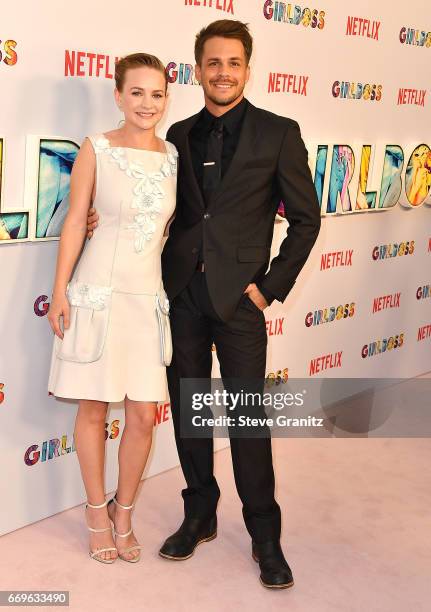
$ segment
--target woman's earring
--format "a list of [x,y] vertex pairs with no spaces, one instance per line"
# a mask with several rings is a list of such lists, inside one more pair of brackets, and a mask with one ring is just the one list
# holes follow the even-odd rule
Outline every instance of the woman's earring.
[[126,120],[122,119],[118,122],[118,125],[119,129],[122,125],[123,123],[124,125],[125,121]]

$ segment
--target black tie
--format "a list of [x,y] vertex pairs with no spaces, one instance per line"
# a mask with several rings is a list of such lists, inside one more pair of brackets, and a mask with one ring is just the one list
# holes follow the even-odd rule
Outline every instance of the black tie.
[[221,180],[221,165],[223,142],[223,123],[221,118],[214,119],[212,128],[208,136],[206,156],[205,158],[203,170],[203,190],[206,198],[219,187]]

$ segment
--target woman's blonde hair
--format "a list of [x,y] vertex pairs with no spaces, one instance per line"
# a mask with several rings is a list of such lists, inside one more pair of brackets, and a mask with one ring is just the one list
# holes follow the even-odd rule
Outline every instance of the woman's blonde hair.
[[153,68],[163,73],[165,79],[166,89],[168,84],[167,76],[165,67],[159,58],[153,55],[145,53],[133,53],[122,58],[116,63],[115,70],[115,76],[116,88],[121,92],[123,88],[127,70],[144,66]]

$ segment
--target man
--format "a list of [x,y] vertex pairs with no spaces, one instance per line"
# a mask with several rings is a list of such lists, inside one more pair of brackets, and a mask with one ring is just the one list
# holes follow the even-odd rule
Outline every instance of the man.
[[[250,74],[249,62],[252,52],[252,40],[247,25],[235,20],[219,20],[200,30],[195,43],[196,75],[204,91],[205,107],[200,113],[173,125],[167,133],[167,140],[175,144],[179,152],[177,209],[162,256],[164,285],[171,303],[171,323],[174,351],[172,362],[168,369],[168,380],[178,453],[187,485],[183,492],[185,518],[178,531],[167,539],[159,554],[168,559],[183,560],[192,556],[197,545],[216,538],[216,509],[220,493],[213,471],[213,438],[184,438],[180,431],[180,380],[188,378],[211,379],[212,343],[216,346],[222,378],[265,379],[267,337],[263,310],[275,299],[284,302],[306,260],[320,229],[320,210],[307,161],[307,153],[296,122],[255,107],[244,98],[244,89]],[[243,506],[243,517],[252,541],[252,556],[260,564],[262,585],[271,588],[283,588],[293,585],[293,577],[280,546],[281,515],[274,494],[274,478],[270,437],[231,437],[231,449],[235,481]],[[280,200],[284,201],[289,228],[278,255],[268,268],[275,216]]]

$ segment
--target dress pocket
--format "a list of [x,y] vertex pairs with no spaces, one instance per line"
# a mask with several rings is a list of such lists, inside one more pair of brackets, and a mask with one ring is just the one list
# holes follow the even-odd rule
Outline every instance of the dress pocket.
[[70,305],[70,327],[64,331],[64,337],[58,348],[57,357],[63,360],[81,363],[90,363],[98,360],[102,355],[108,327],[112,294],[112,288],[75,281],[68,284],[67,295]]
[[169,314],[170,308],[170,304],[164,289],[161,288],[155,297],[156,301],[156,313],[158,322],[161,350],[161,357],[163,365],[168,366],[171,364],[173,349]]

